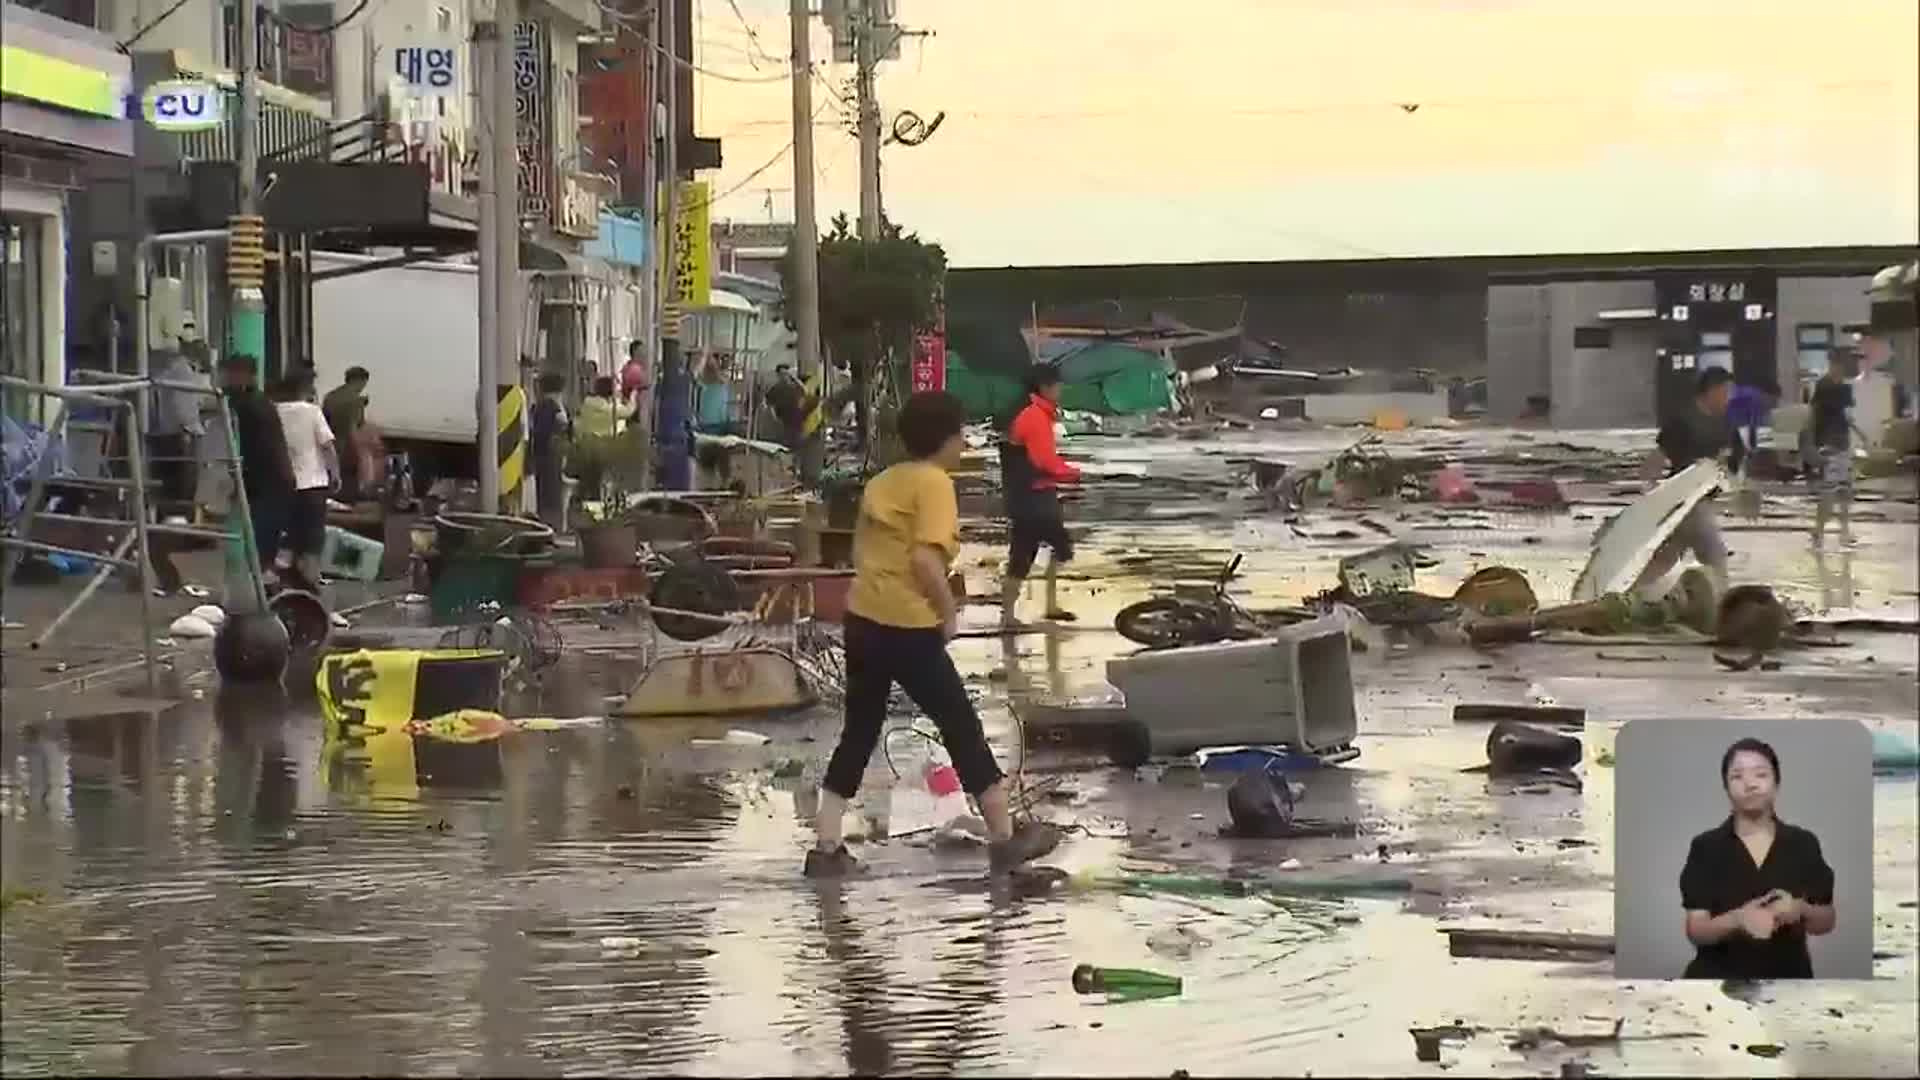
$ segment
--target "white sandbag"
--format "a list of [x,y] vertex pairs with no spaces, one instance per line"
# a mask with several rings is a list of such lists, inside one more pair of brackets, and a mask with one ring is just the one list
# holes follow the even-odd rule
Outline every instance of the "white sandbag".
[[194,608],[189,614],[204,621],[217,630],[226,621],[227,615],[221,607],[213,604],[204,604]]
[[206,620],[194,614],[188,614],[178,617],[169,627],[169,635],[177,640],[186,639],[210,639],[216,635],[216,628]]

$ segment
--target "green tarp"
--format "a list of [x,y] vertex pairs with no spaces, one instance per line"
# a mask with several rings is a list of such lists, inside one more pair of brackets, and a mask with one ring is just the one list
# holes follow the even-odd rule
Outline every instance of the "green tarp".
[[[1171,407],[1173,400],[1171,381],[1158,355],[1124,345],[1101,343],[1079,349],[1057,361],[1064,380],[1060,404],[1064,409],[1108,415],[1131,415],[1156,412]],[[972,371],[959,354],[949,351],[946,375],[947,390],[962,400],[971,419],[1003,419],[1010,415],[1025,397],[1020,379],[998,373]]]

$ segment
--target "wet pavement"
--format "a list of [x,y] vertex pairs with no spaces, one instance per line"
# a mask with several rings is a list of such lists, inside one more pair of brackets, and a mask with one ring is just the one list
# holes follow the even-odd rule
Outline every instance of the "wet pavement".
[[[329,768],[312,696],[220,695],[201,646],[180,646],[160,701],[105,668],[128,598],[104,595],[61,672],[7,635],[6,710],[0,729],[0,872],[10,901],[0,925],[0,1065],[8,1076],[85,1072],[467,1073],[1400,1074],[1425,1070],[1548,1076],[1579,1060],[1599,1074],[1910,1075],[1914,1072],[1919,795],[1913,776],[1876,779],[1875,979],[1730,991],[1717,984],[1617,982],[1596,965],[1450,958],[1442,927],[1483,925],[1607,934],[1611,927],[1611,773],[1595,761],[1625,720],[1720,713],[1861,721],[1914,734],[1920,652],[1913,634],[1841,630],[1842,646],[1785,651],[1782,671],[1727,674],[1696,644],[1531,644],[1487,652],[1420,644],[1355,655],[1362,756],[1346,766],[1306,774],[1301,815],[1356,824],[1357,835],[1286,841],[1224,840],[1225,780],[1183,769],[1124,770],[1066,752],[1024,756],[1008,696],[1064,700],[1100,694],[1105,660],[1131,647],[1109,630],[1115,610],[1175,578],[1200,582],[1236,551],[1248,557],[1235,593],[1254,608],[1292,603],[1331,586],[1335,561],[1397,535],[1433,546],[1419,586],[1439,593],[1485,564],[1524,568],[1544,603],[1566,596],[1593,529],[1632,488],[1619,452],[1646,435],[1428,431],[1388,435],[1388,445],[1455,455],[1480,479],[1558,473],[1576,505],[1558,514],[1389,504],[1361,513],[1311,510],[1290,526],[1229,480],[1247,460],[1334,451],[1351,433],[1242,434],[1211,440],[1069,439],[1068,452],[1146,468],[1147,481],[1109,481],[1069,511],[1087,535],[1065,594],[1081,621],[1057,632],[955,643],[1003,762],[1037,790],[1041,815],[1076,827],[1049,863],[1082,876],[1070,888],[1036,892],[987,877],[982,854],[934,849],[925,831],[942,813],[918,782],[927,747],[899,736],[873,761],[860,809],[868,876],[821,888],[799,878],[817,779],[837,728],[836,715],[621,724],[505,737],[480,766],[425,787]],[[1734,581],[1767,581],[1804,607],[1913,615],[1919,572],[1912,479],[1879,485],[1859,508],[1859,547],[1816,555],[1804,537],[1806,502],[1786,488],[1731,536]],[[1451,721],[1457,701],[1555,703],[1589,710],[1584,790],[1518,788],[1459,770],[1481,762],[1485,727]],[[636,672],[623,653],[581,654],[592,633],[565,630],[573,647],[540,687],[512,702],[515,715],[596,715]],[[1313,899],[1126,893],[1080,886],[1087,876],[1121,871],[1369,883]],[[1181,996],[1122,1006],[1074,995],[1067,977],[1078,962],[1180,973]],[[971,515],[962,566],[977,593],[991,591],[999,536],[974,481],[962,479]],[[1486,1032],[1444,1045],[1439,1064],[1417,1063],[1408,1028],[1457,1023]],[[1517,1028],[1606,1033],[1621,1020],[1620,1042],[1510,1048]],[[766,746],[726,745],[730,728],[769,735]],[[998,612],[975,606],[965,625],[986,629]]]

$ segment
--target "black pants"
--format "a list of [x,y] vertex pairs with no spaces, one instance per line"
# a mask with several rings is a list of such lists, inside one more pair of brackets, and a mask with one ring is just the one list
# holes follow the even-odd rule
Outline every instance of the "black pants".
[[1025,579],[1029,575],[1039,550],[1043,544],[1050,549],[1054,561],[1058,563],[1070,562],[1073,556],[1072,541],[1066,530],[1057,492],[1051,488],[1009,496],[1010,548],[1007,571],[1012,578]]
[[254,534],[259,562],[262,569],[271,569],[277,556],[286,528],[291,492],[248,491],[247,495],[249,514]]
[[844,626],[847,681],[843,730],[830,761],[822,787],[849,800],[855,796],[888,719],[888,699],[896,682],[935,724],[965,791],[976,797],[1003,777],[987,741],[980,720],[938,628],[914,629],[887,626],[848,613]]
[[185,503],[190,508],[194,498],[197,464],[192,458],[194,446],[191,437],[184,433],[170,434],[151,434],[147,436],[148,470],[149,480],[157,485],[160,498],[168,504],[167,513],[178,509],[176,504]]

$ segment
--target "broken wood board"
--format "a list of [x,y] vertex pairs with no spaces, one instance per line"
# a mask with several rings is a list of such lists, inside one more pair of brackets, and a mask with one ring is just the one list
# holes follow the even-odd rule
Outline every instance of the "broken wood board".
[[1452,718],[1455,723],[1495,723],[1505,720],[1570,727],[1583,727],[1586,719],[1585,709],[1570,707],[1512,704],[1474,704],[1464,703],[1454,706]]
[[1687,513],[1707,497],[1713,489],[1728,482],[1724,468],[1716,461],[1699,461],[1659,484],[1601,526],[1595,535],[1589,560],[1575,584],[1570,598],[1576,602],[1596,599],[1605,594],[1628,591]]
[[771,648],[700,649],[661,656],[636,681],[615,715],[627,717],[680,717],[791,710],[812,704],[816,698],[792,656]]
[[1523,931],[1463,928],[1441,928],[1449,940],[1449,955],[1455,957],[1571,962],[1594,962],[1611,958],[1616,950],[1612,935],[1600,935],[1543,931]]

